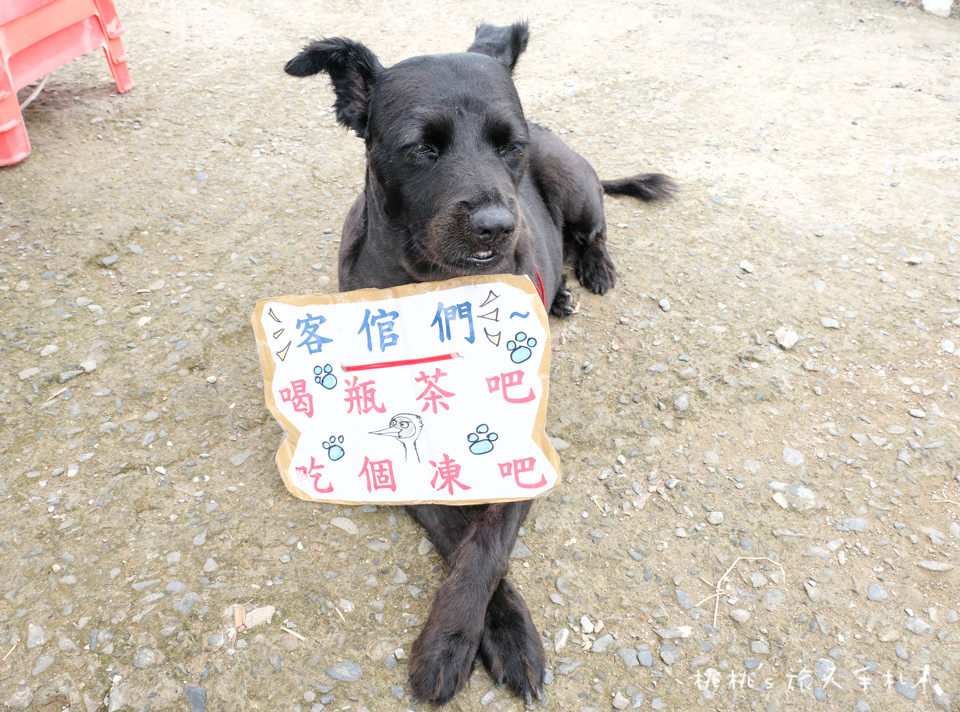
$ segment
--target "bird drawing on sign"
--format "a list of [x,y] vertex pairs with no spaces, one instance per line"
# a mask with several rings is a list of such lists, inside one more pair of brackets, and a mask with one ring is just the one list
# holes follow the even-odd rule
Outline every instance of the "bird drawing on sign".
[[404,446],[405,460],[409,460],[410,449],[420,463],[420,458],[416,444],[422,430],[423,422],[420,416],[408,413],[400,413],[392,417],[387,428],[370,433],[395,438]]

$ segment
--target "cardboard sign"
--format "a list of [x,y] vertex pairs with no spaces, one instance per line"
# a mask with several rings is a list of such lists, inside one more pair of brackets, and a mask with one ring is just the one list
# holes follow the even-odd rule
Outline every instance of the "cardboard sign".
[[551,489],[557,480],[558,459],[544,432],[549,376],[549,329],[543,305],[529,278],[512,275],[495,275],[326,295],[289,296],[258,301],[252,319],[265,379],[265,403],[287,433],[276,455],[285,486],[297,497],[313,501],[396,504],[427,502],[457,504],[530,499]]

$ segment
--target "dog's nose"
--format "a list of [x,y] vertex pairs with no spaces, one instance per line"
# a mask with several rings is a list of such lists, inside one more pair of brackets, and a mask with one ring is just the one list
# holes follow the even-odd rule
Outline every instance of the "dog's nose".
[[482,241],[487,242],[509,235],[515,227],[515,220],[512,214],[506,209],[500,206],[485,206],[474,212],[470,217],[470,228],[475,236]]

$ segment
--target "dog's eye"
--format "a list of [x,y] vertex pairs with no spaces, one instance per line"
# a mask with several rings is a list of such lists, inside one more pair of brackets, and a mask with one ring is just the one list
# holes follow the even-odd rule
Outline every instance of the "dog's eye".
[[418,143],[410,146],[408,150],[411,155],[417,158],[435,158],[439,155],[437,149],[432,145],[424,143]]
[[511,142],[500,147],[498,151],[500,156],[504,158],[513,159],[519,158],[523,155],[524,149],[523,145],[515,142]]

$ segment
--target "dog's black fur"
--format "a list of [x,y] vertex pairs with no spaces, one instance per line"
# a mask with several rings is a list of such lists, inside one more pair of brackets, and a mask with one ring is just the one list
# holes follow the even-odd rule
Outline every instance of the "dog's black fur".
[[[564,316],[573,312],[572,298],[562,275],[565,258],[572,262],[578,281],[598,295],[613,287],[617,276],[607,250],[602,193],[629,195],[647,200],[665,197],[674,186],[662,174],[644,174],[613,181],[599,181],[590,164],[547,129],[526,121],[511,73],[529,38],[526,23],[506,27],[480,26],[467,53],[413,57],[386,69],[366,46],[338,37],[312,42],[284,68],[295,77],[327,72],[333,82],[336,118],[365,141],[367,162],[365,187],[346,217],[339,256],[339,289],[377,288],[477,274],[525,273],[541,291],[553,314]],[[528,700],[539,694],[546,664],[542,643],[522,597],[507,579],[508,557],[532,502],[525,501],[464,508],[430,505],[408,506],[411,515],[424,527],[452,572],[437,592],[427,622],[412,647],[410,675],[415,697],[439,704],[448,701],[468,680],[477,654],[494,679]]]

